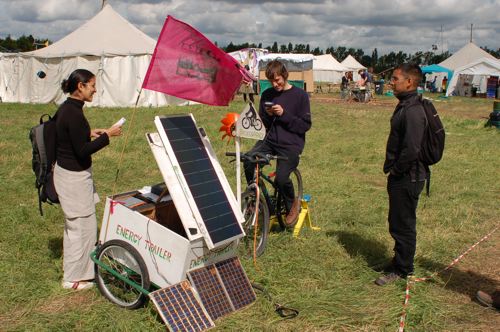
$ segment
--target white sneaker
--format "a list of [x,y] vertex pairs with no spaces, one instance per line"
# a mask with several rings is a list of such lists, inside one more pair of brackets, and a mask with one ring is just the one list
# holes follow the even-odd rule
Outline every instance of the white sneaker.
[[70,282],[64,281],[62,282],[62,286],[64,289],[68,289],[81,290],[88,289],[94,287],[94,283],[89,281],[84,281]]

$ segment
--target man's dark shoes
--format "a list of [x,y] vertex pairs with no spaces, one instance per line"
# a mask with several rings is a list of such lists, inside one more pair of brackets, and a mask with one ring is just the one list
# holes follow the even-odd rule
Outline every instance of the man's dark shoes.
[[403,277],[396,273],[392,272],[381,276],[375,280],[375,284],[379,286],[383,286],[394,282],[401,279]]

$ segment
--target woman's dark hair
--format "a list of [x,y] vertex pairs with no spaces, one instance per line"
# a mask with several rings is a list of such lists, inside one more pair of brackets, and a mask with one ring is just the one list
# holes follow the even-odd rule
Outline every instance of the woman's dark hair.
[[78,83],[88,83],[95,75],[91,72],[85,69],[77,69],[72,72],[68,78],[68,79],[63,80],[61,84],[61,88],[64,93],[68,93],[70,94],[74,92],[78,87]]
[[267,64],[265,72],[266,77],[270,80],[274,79],[276,75],[277,76],[282,76],[286,81],[288,78],[288,72],[284,64],[278,60],[273,60]]

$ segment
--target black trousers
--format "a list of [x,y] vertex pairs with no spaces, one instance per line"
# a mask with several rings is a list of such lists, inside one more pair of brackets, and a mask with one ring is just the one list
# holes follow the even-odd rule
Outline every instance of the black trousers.
[[[275,183],[285,198],[287,211],[290,211],[295,195],[292,181],[290,179],[290,174],[297,168],[300,159],[299,155],[295,152],[272,145],[264,141],[258,141],[255,145],[249,152],[263,152],[261,153],[276,155],[289,158],[286,160],[277,160]],[[247,182],[251,182],[253,179],[255,168],[255,163],[244,161],[244,169]]]
[[389,213],[388,217],[389,227],[389,231],[395,242],[393,265],[395,272],[403,276],[413,273],[414,265],[414,257],[416,249],[416,211],[420,194],[424,186],[424,181],[412,182],[409,175],[398,177],[389,174],[387,188],[389,199]]

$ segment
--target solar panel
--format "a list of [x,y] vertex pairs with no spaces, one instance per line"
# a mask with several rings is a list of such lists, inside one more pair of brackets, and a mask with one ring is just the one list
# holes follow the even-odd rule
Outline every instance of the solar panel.
[[188,272],[189,279],[200,296],[202,302],[213,320],[233,311],[238,310],[252,303],[256,300],[256,296],[237,256],[199,269]]
[[183,178],[179,180],[183,185],[184,181],[188,188],[182,188],[192,194],[187,196],[191,207],[196,206],[192,214],[196,217],[198,212],[202,223],[198,223],[210,249],[243,236],[243,231],[237,218],[238,206],[230,203],[228,194],[221,182],[222,179],[216,170],[214,163],[210,157],[206,146],[191,115],[178,115],[158,117],[156,121],[160,136],[168,152],[170,146],[176,159],[171,158],[174,171],[180,168],[181,174],[177,176]]
[[209,315],[197,299],[194,291],[189,282],[185,280],[177,284],[156,291],[149,294],[151,299],[157,308],[162,318],[170,331],[192,331],[194,332],[207,330],[215,326]]
[[228,295],[219,277],[215,265],[210,265],[193,271],[188,273],[188,277],[196,289],[204,306],[207,310],[211,318],[214,320],[227,314],[234,311]]
[[239,257],[234,257],[215,264],[220,277],[227,291],[235,310],[238,310],[252,303],[257,299],[249,280],[244,271],[238,258]]

